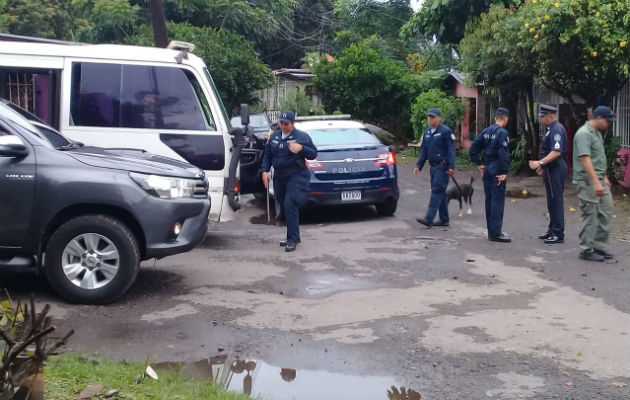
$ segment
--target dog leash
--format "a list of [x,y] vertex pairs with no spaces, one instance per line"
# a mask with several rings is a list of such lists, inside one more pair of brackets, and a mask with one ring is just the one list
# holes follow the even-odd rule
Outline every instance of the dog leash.
[[454,177],[455,176],[451,176],[451,178],[457,189],[461,196],[462,192],[461,189]]

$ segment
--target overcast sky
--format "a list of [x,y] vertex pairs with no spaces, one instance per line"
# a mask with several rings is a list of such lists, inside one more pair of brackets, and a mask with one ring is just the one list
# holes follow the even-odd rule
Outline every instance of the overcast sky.
[[411,5],[413,9],[417,12],[420,8],[420,7],[424,0],[411,0]]

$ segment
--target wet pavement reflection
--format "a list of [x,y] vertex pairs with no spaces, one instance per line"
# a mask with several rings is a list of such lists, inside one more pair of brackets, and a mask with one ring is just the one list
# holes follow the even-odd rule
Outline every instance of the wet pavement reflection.
[[272,365],[262,360],[237,359],[226,356],[218,356],[209,359],[188,363],[167,362],[155,365],[156,371],[173,370],[180,371],[187,379],[200,381],[205,380],[212,380],[224,389],[264,400],[317,400],[334,398],[348,400],[421,400],[420,393],[412,389],[398,386],[395,378],[386,376],[361,376],[318,370],[285,368]]

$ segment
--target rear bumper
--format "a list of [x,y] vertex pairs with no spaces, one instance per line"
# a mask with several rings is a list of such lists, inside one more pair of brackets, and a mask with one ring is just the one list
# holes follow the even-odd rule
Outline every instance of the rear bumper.
[[350,190],[361,190],[361,199],[345,201],[341,199],[341,189],[333,191],[329,191],[325,192],[316,190],[317,188],[312,187],[308,197],[304,208],[308,208],[335,205],[345,205],[372,204],[385,203],[391,201],[398,201],[400,193],[397,187],[375,188],[353,189],[347,189]]

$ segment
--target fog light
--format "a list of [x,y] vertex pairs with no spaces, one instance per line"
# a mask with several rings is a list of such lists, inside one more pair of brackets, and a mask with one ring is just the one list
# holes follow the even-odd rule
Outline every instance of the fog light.
[[173,226],[172,229],[172,233],[176,236],[178,236],[180,233],[182,228],[182,224],[180,222],[176,222]]

